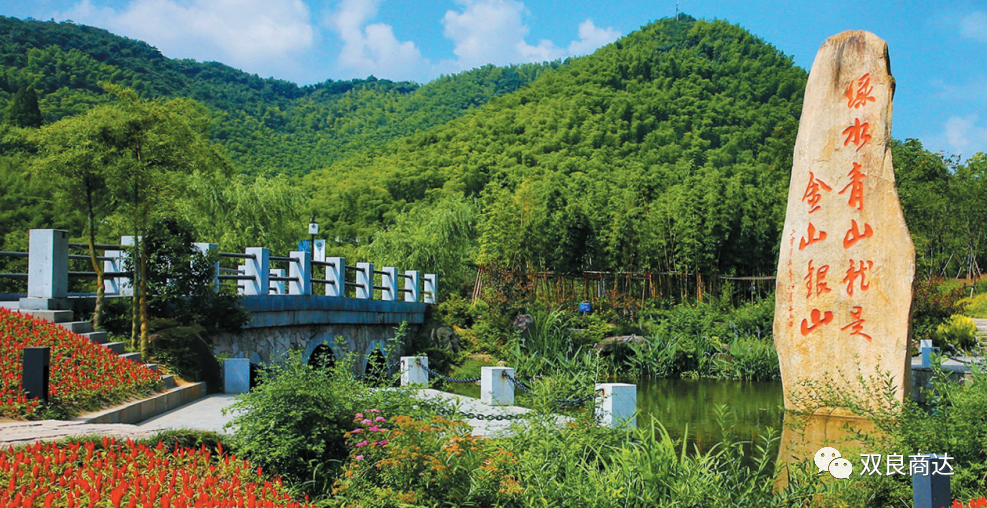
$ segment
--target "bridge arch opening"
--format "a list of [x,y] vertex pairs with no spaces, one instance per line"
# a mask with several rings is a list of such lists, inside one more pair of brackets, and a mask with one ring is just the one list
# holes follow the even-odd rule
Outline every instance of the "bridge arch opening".
[[386,357],[378,344],[368,356],[365,368],[365,380],[372,385],[381,385],[385,383],[388,374]]
[[308,361],[308,365],[314,368],[330,371],[336,366],[336,357],[331,347],[327,344],[324,343],[317,346],[312,352]]

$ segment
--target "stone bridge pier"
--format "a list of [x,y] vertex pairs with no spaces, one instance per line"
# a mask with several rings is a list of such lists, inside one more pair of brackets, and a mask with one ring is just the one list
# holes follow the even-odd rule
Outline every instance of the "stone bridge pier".
[[[303,362],[308,362],[315,355],[327,355],[329,350],[337,361],[351,355],[355,356],[354,374],[363,374],[373,351],[378,348],[386,353],[385,345],[396,336],[398,325],[407,321],[409,335],[414,333],[424,321],[426,303],[344,298],[315,295],[258,295],[243,297],[242,304],[251,313],[251,321],[240,332],[233,334],[220,334],[213,337],[214,354],[250,359],[252,363],[276,364],[290,351],[301,351]],[[391,364],[404,352],[394,347],[386,361]]]

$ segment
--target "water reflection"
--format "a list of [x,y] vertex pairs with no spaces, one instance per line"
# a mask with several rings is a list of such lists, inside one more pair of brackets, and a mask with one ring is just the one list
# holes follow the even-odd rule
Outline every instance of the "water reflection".
[[659,421],[674,439],[687,438],[691,450],[693,443],[702,451],[706,451],[724,439],[717,421],[717,406],[723,406],[723,423],[732,429],[733,437],[730,441],[739,440],[756,442],[772,428],[780,434],[783,420],[783,392],[781,382],[746,382],[710,380],[660,379],[656,380],[637,380],[638,392],[639,426],[649,425],[649,417]]

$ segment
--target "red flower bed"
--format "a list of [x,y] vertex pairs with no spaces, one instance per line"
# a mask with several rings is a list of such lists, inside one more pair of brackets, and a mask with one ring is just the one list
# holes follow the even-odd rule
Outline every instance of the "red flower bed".
[[38,408],[39,400],[27,400],[22,387],[23,362],[22,352],[25,347],[51,347],[49,408],[54,412],[46,416],[63,417],[121,402],[130,397],[142,396],[161,389],[159,374],[131,361],[122,359],[118,355],[82,336],[71,332],[60,326],[0,308],[0,416],[19,418],[30,417]]
[[261,470],[220,450],[216,458],[204,447],[197,451],[180,447],[170,450],[160,443],[154,448],[132,442],[120,443],[104,438],[102,448],[93,443],[79,444],[37,443],[17,452],[10,449],[0,455],[0,508],[45,507],[79,508],[83,507],[144,508],[299,508],[307,505],[293,501],[279,479],[265,482]]

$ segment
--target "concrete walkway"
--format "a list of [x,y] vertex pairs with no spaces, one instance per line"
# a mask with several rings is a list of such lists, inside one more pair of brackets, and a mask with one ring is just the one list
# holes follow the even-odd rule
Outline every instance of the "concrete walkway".
[[[234,414],[224,415],[222,410],[235,402],[235,395],[215,394],[195,401],[135,425],[125,424],[88,424],[83,422],[50,420],[25,422],[19,421],[0,423],[0,449],[40,441],[52,441],[74,436],[90,435],[137,439],[151,436],[164,429],[189,429],[231,434],[222,427],[233,419]],[[529,413],[529,409],[513,406],[500,406],[494,407],[481,404],[479,400],[436,390],[427,389],[420,392],[422,399],[435,398],[454,403],[460,412],[489,416],[510,416]],[[512,421],[474,418],[467,421],[475,435],[490,437],[505,436],[508,432]],[[559,416],[560,424],[569,419]]]

